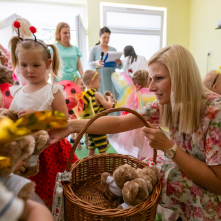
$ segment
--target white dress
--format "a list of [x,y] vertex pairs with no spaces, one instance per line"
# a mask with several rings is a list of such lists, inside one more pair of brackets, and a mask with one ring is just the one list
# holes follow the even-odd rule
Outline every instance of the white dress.
[[54,96],[53,94],[57,93],[58,90],[61,90],[63,94],[63,86],[59,85],[60,84],[52,85],[48,83],[47,85],[36,91],[31,93],[26,93],[22,90],[27,86],[21,87],[23,86],[14,86],[10,87],[10,91],[12,96],[13,96],[13,100],[11,104],[9,109],[18,110],[16,111],[31,110],[41,111],[48,110],[53,110],[52,105],[53,99],[54,101]]
[[147,61],[145,57],[143,56],[137,55],[137,60],[135,61],[133,61],[132,65],[131,62],[131,58],[128,57],[130,56],[125,57],[122,61],[123,65],[123,72],[127,74],[131,77],[133,77],[133,74],[137,71],[141,69],[144,69],[145,67],[145,65]]

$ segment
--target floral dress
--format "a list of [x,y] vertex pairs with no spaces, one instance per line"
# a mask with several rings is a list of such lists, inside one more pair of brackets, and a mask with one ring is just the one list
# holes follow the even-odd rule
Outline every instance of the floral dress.
[[[157,216],[159,220],[175,220],[180,216],[183,221],[200,221],[221,220],[221,195],[216,195],[197,185],[184,174],[178,167],[173,160],[169,159],[164,156],[157,156],[157,167],[159,167],[161,172],[160,174],[162,183],[162,191],[161,193]],[[205,95],[202,102],[201,117],[202,115],[200,127],[189,134],[179,133],[177,127],[170,128],[170,136],[171,140],[193,157],[205,163],[209,166],[221,164],[221,97],[217,94],[211,92]],[[159,103],[156,101],[137,111],[145,118],[145,119],[155,124],[159,124]],[[144,160],[148,165],[151,161],[151,157]]]

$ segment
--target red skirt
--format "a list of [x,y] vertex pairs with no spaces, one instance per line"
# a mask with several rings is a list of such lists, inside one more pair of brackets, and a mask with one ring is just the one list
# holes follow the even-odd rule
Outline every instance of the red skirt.
[[[66,168],[68,160],[71,150],[72,146],[71,145],[66,138],[56,143],[52,145],[51,145],[42,152],[39,157],[39,173],[36,175],[30,178],[30,179],[36,183],[36,192],[39,197],[43,200],[47,207],[52,205],[53,196],[53,192],[55,184],[56,177],[58,172],[63,172]],[[75,153],[72,162],[73,163],[79,159]]]

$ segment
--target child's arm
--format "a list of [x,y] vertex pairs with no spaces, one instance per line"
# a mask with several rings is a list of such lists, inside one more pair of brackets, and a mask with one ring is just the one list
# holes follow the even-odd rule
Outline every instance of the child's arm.
[[67,119],[69,118],[68,110],[65,102],[65,99],[62,92],[60,91],[62,90],[58,90],[55,94],[52,95],[54,95],[54,99],[52,103],[53,110],[56,110],[61,112],[64,113]]
[[100,104],[103,105],[104,108],[108,109],[112,108],[113,104],[112,105],[112,100],[111,96],[106,96],[107,100],[107,102],[104,97],[100,92],[96,92],[95,95],[95,97]]
[[23,213],[20,218],[21,220],[32,221],[53,221],[52,215],[51,214],[47,207],[39,203],[35,202],[31,200],[27,200],[27,202],[25,204]]

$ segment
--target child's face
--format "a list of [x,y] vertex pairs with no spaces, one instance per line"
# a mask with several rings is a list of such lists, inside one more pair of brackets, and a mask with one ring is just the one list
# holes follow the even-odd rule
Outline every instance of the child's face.
[[83,81],[80,77],[76,82],[76,84],[80,89],[82,92],[85,91],[86,88],[84,84],[83,85]]
[[94,88],[98,91],[100,87],[101,81],[101,76],[97,76],[94,81]]
[[20,71],[23,76],[29,83],[34,84],[38,83],[44,80],[45,80],[46,74],[46,70],[50,67],[51,61],[51,59],[49,59],[46,63],[43,59],[42,53],[41,49],[30,50],[30,49],[27,50],[23,49],[18,52],[18,66]]

